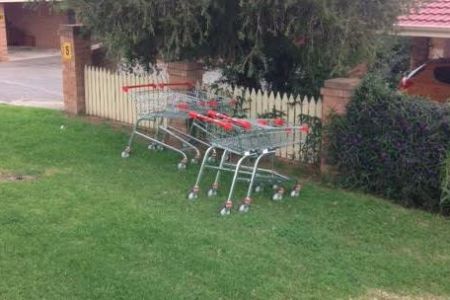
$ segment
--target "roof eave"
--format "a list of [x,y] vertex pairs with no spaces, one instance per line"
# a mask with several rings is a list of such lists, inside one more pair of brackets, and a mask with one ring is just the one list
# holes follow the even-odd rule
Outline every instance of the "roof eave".
[[450,27],[445,27],[423,26],[412,26],[398,25],[394,25],[394,34],[401,36],[421,37],[444,38],[450,38]]

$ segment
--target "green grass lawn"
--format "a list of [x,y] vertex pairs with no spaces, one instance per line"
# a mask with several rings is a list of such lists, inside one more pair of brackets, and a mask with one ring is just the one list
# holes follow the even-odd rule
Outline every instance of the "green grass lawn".
[[[194,180],[198,166],[181,172],[176,170],[177,157],[173,154],[148,152],[142,144],[128,160],[119,157],[128,135],[105,124],[93,125],[79,119],[68,118],[58,112],[0,106],[0,299],[350,299],[388,299],[400,296],[450,299],[450,222],[442,217],[419,211],[405,209],[371,196],[327,188],[315,183],[306,183],[300,199],[274,203],[264,193],[258,196],[249,214],[218,218],[217,209],[225,198],[223,194],[217,199],[200,198],[193,204],[184,199]],[[24,176],[22,181],[9,180],[16,175]]]

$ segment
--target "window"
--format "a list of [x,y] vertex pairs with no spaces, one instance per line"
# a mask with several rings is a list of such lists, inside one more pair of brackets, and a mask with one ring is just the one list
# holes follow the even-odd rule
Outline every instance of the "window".
[[434,70],[434,75],[435,79],[442,83],[449,84],[450,84],[450,66],[442,66],[440,67],[436,67]]

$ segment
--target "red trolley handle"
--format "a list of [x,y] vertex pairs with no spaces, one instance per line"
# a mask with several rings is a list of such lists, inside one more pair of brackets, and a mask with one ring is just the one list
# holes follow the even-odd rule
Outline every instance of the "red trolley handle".
[[180,102],[176,104],[175,107],[180,110],[185,112],[189,110],[190,108],[189,104],[186,102]]
[[207,113],[209,117],[218,119],[222,119],[232,123],[247,130],[251,129],[252,125],[249,121],[242,119],[233,118],[221,113],[211,110],[210,109]]
[[232,124],[228,122],[215,119],[199,113],[194,111],[190,111],[188,114],[190,118],[199,120],[205,122],[213,124],[222,128],[227,131],[228,131],[232,130],[233,126]]
[[[305,123],[301,125],[296,129],[300,130],[298,131],[305,134],[309,134],[310,130],[310,128],[308,124]],[[292,133],[293,132],[293,128],[291,127],[286,127],[285,129],[288,134]]]
[[278,127],[282,127],[286,125],[286,121],[284,119],[280,118],[277,118],[273,119],[259,119],[257,120],[258,124],[266,126],[270,125]]
[[188,88],[193,88],[194,86],[192,82],[182,82],[178,83],[168,83],[152,84],[132,85],[124,86],[122,87],[122,91],[126,93],[130,90],[132,89],[143,88],[154,88],[152,89],[160,88],[176,86],[185,86]]
[[306,123],[305,123],[301,125],[299,129],[300,132],[307,134],[310,132],[310,128],[308,124]]
[[273,120],[274,125],[276,126],[280,126],[280,127],[285,125],[286,123],[286,121],[282,118],[277,118]]
[[208,107],[212,109],[214,109],[218,107],[219,106],[219,102],[216,100],[208,100],[206,101],[200,101],[200,106],[204,107]]

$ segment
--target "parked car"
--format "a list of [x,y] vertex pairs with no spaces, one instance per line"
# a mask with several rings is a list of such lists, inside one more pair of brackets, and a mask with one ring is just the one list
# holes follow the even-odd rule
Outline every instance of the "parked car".
[[417,68],[401,79],[399,89],[410,95],[424,96],[436,101],[443,102],[450,100],[450,59],[435,59],[427,62]]

